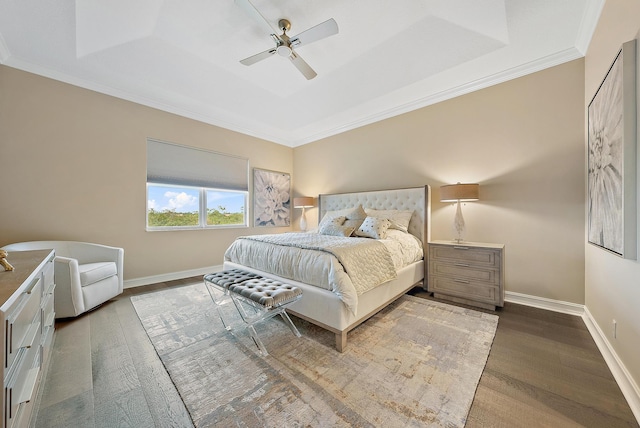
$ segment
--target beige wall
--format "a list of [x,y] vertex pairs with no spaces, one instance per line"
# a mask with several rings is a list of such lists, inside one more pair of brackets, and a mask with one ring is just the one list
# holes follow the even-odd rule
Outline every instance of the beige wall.
[[222,263],[224,250],[237,235],[250,233],[255,229],[204,230],[171,232],[145,232],[146,190],[146,138],[150,137],[171,142],[247,157],[251,166],[287,172],[292,172],[292,149],[223,129],[6,67],[0,65],[0,179],[2,183],[0,202],[0,246],[10,243],[31,240],[81,240],[123,247],[125,251],[125,280],[214,266]]
[[[586,280],[585,284],[586,306],[620,359],[635,382],[636,394],[640,393],[638,386],[640,382],[640,311],[638,307],[640,300],[640,263],[635,260],[625,260],[586,243],[585,250]],[[606,3],[585,59],[585,95],[583,111],[585,111],[622,44],[627,41],[640,37],[640,3],[636,0],[610,0]],[[617,321],[617,338],[613,337],[612,319]],[[640,209],[637,217],[640,225]],[[585,148],[588,141],[585,136]],[[640,245],[640,235],[637,241]]]
[[[439,185],[459,182],[480,182],[480,201],[466,204],[463,209],[467,226],[467,240],[504,243],[506,247],[506,291],[582,304],[584,300],[584,117],[583,110],[584,88],[584,60],[572,62],[300,147],[294,149],[294,170],[297,191],[308,196],[321,193],[431,185],[433,190],[432,239],[449,239],[453,237],[451,225],[455,206],[439,202]],[[317,208],[309,212],[310,221],[317,221]]]

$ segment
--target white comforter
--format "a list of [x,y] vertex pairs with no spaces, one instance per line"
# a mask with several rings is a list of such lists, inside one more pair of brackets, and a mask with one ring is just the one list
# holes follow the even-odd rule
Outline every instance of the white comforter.
[[371,289],[396,277],[396,270],[412,262],[422,258],[422,249],[417,238],[402,232],[410,238],[401,237],[378,241],[366,238],[348,238],[322,235],[313,233],[287,233],[282,234],[245,236],[238,238],[226,251],[225,260],[319,287],[334,292],[354,314],[356,309],[358,296]]

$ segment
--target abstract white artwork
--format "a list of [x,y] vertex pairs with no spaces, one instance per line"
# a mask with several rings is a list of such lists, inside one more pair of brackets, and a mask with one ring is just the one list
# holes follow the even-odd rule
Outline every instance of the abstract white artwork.
[[589,242],[618,255],[628,258],[636,258],[635,241],[636,230],[635,183],[635,131],[636,127],[635,40],[624,44],[591,102],[588,108],[588,236]]
[[291,189],[291,183],[290,174],[281,172],[271,171],[253,168],[253,189],[254,201],[253,208],[254,226],[271,226],[276,227],[283,226],[285,227],[290,225]]

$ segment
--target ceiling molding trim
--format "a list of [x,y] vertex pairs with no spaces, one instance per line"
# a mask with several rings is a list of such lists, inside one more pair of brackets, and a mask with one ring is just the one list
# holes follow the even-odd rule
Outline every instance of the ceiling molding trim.
[[577,35],[575,44],[577,49],[581,52],[583,56],[586,55],[589,45],[596,28],[606,0],[596,0],[587,2]]
[[358,120],[297,140],[292,147],[296,147],[361,127],[447,100],[530,74],[580,58],[585,56],[575,48],[570,48],[565,50],[495,74],[443,91],[368,116]]
[[0,64],[4,64],[8,61],[11,56],[11,54],[7,45],[1,33],[0,34]]
[[61,72],[27,62],[12,58],[6,65],[10,67],[92,91],[102,94],[166,112],[221,128],[278,144],[292,147],[293,142],[286,139],[279,135],[273,135],[264,131],[258,132],[230,121],[194,112],[184,107],[176,107],[157,100],[131,93],[105,85],[86,80]]

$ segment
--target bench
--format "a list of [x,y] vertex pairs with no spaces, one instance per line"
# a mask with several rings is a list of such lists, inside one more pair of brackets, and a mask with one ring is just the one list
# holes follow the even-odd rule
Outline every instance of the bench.
[[245,327],[249,332],[251,337],[263,356],[269,355],[267,351],[257,334],[254,325],[277,315],[281,316],[285,323],[297,337],[301,336],[286,312],[286,307],[302,297],[302,290],[298,287],[269,278],[263,277],[257,274],[239,269],[233,269],[205,275],[204,280],[207,289],[218,311],[219,316],[226,330],[232,331],[232,324],[226,321],[223,315],[222,306],[226,297],[230,297],[242,319]]

